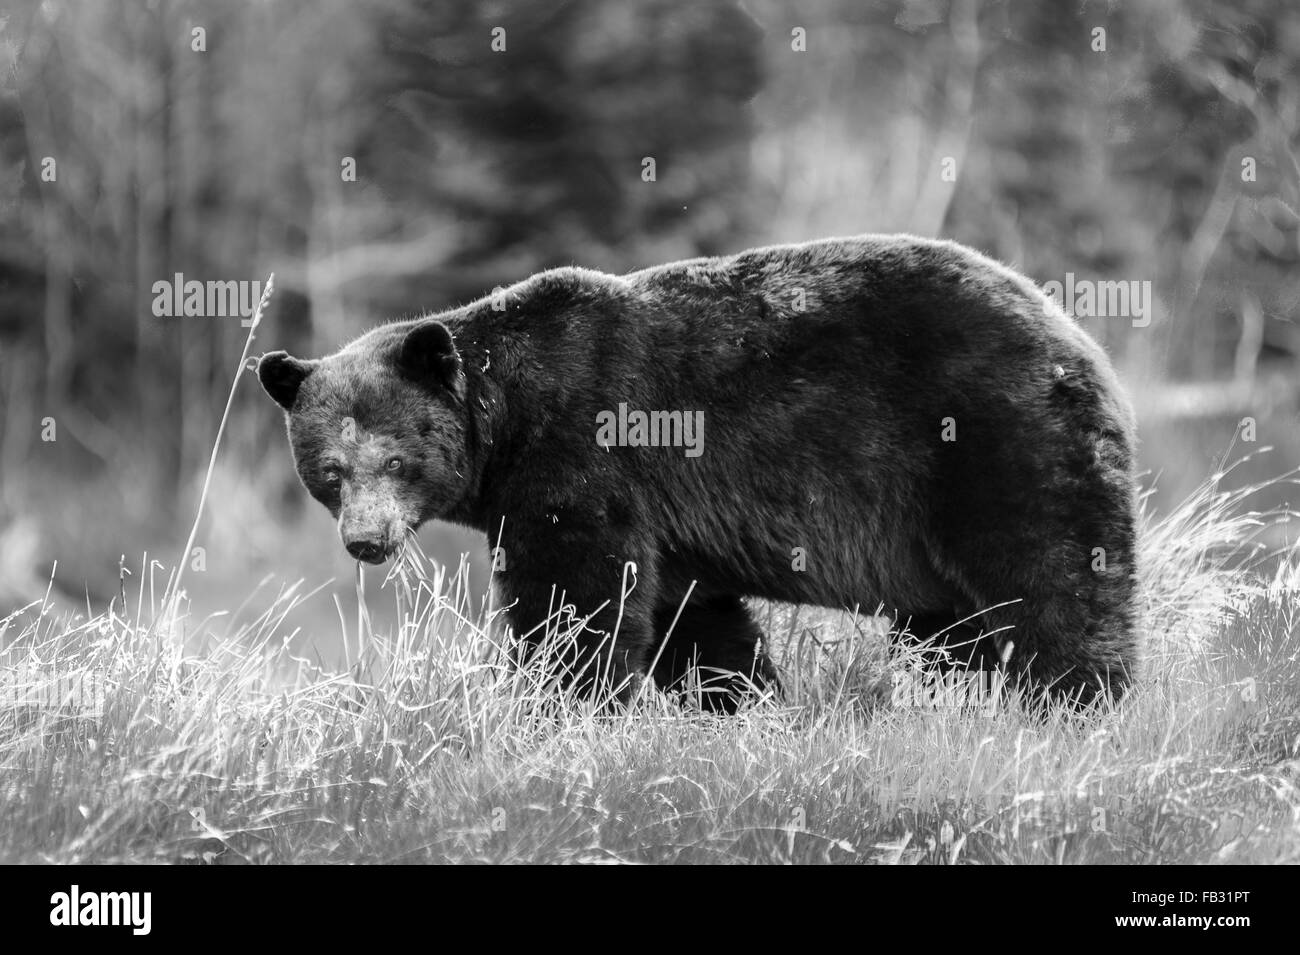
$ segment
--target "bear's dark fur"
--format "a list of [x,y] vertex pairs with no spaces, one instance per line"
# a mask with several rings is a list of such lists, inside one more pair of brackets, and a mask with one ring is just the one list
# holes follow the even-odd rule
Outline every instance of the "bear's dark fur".
[[[611,683],[633,683],[650,669],[660,686],[676,683],[692,664],[768,682],[775,678],[742,597],[871,610],[883,603],[922,638],[938,633],[965,663],[1004,663],[1023,684],[1088,701],[1105,688],[1118,697],[1134,669],[1135,421],[1104,351],[1029,280],[963,246],[905,236],[862,236],[683,261],[618,277],[570,267],[541,273],[492,296],[440,315],[379,326],[328,358],[307,362],[276,351],[263,357],[258,372],[267,391],[286,411],[297,467],[306,488],[338,518],[345,543],[357,558],[380,563],[419,524],[434,517],[475,527],[503,547],[504,567],[495,574],[516,632],[531,647],[563,604],[589,619],[580,642],[588,664],[594,647]],[[609,422],[641,412],[677,412],[697,426],[688,447],[647,446],[641,433]]]

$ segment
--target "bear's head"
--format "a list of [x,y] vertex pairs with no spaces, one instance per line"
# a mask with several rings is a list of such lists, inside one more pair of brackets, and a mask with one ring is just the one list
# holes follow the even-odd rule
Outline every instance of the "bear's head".
[[312,360],[299,359],[279,350],[262,356],[256,369],[264,390],[285,410],[296,469],[305,488],[335,516],[344,547],[355,559],[377,564],[386,560],[421,523],[446,513],[464,498],[467,490],[465,377],[449,328],[434,319],[383,326],[329,357]]

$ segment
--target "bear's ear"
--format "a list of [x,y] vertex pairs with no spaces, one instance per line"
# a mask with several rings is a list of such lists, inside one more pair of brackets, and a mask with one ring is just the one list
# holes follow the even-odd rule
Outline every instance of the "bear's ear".
[[258,363],[257,374],[264,389],[286,412],[291,410],[302,383],[314,369],[315,362],[296,358],[283,351],[275,351],[263,355]]
[[450,332],[444,324],[435,320],[428,320],[417,324],[408,331],[402,343],[398,360],[401,371],[416,382],[435,381],[460,400],[464,400],[465,380],[461,359],[456,349]]

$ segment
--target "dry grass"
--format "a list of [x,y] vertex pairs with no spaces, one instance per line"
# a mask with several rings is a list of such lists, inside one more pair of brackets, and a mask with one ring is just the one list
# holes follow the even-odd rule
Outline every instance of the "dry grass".
[[775,607],[765,612],[789,692],[728,719],[706,716],[652,694],[624,716],[602,715],[503,665],[486,607],[472,605],[466,565],[445,571],[410,550],[381,597],[400,601],[399,632],[372,634],[365,612],[346,623],[347,662],[333,668],[293,654],[283,620],[305,593],[287,587],[254,623],[223,634],[214,624],[170,617],[145,583],[94,618],[58,619],[38,605],[0,627],[0,861],[392,862],[405,861],[903,862],[1299,862],[1300,556],[1257,554],[1252,541],[1285,526],[1286,515],[1251,515],[1247,491],[1224,492],[1216,479],[1172,515],[1146,528],[1143,590],[1147,661],[1139,683],[1120,709],[1079,720],[1057,713],[1040,722],[1017,707],[891,705],[891,668],[875,618]]

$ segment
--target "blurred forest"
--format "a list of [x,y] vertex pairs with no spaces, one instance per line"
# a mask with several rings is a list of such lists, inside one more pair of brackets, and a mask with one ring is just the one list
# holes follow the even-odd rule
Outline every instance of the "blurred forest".
[[[119,555],[138,571],[141,554],[176,565],[247,329],[235,317],[156,317],[153,283],[172,279],[263,281],[274,271],[277,291],[253,349],[323,354],[379,319],[455,305],[544,268],[573,263],[616,273],[678,258],[839,234],[898,231],[958,238],[1043,282],[1078,278],[1151,282],[1155,314],[1145,328],[1119,317],[1080,319],[1116,359],[1141,414],[1145,461],[1167,502],[1207,477],[1229,446],[1278,448],[1244,477],[1276,475],[1300,462],[1300,161],[1300,5],[1284,0],[1146,0],[1075,3],[827,0],[570,0],[566,2],[414,0],[0,0],[0,612],[41,596],[55,559],[64,594],[100,602],[117,592]],[[241,383],[200,534],[205,565],[186,579],[198,609],[231,607],[263,576],[348,583],[352,568],[325,513],[296,486],[279,413],[248,375]],[[482,543],[448,528],[428,529],[425,548],[449,559]],[[323,622],[336,612],[320,597]]]

